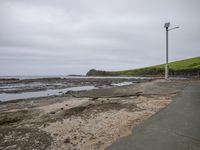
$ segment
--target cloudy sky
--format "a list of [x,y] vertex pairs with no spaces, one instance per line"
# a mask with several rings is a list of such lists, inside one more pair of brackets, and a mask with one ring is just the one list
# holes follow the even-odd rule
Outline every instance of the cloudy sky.
[[200,56],[200,21],[199,17],[200,11],[200,0],[0,0],[0,75],[55,75],[78,74],[85,74],[88,70],[92,68],[104,70],[120,70],[137,68],[166,62],[165,61],[165,34],[164,23],[170,21],[172,26],[180,26],[180,29],[170,31],[169,39],[169,60],[171,61],[193,57]]

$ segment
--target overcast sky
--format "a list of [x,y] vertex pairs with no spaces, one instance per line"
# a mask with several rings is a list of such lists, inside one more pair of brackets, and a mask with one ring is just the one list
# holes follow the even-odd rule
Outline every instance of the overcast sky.
[[0,0],[0,75],[55,75],[78,74],[85,74],[88,70],[93,68],[103,70],[120,70],[137,68],[166,62],[165,61],[165,34],[164,23],[170,21],[171,27],[180,26],[180,28],[169,32],[169,60],[171,61],[200,56],[200,0]]

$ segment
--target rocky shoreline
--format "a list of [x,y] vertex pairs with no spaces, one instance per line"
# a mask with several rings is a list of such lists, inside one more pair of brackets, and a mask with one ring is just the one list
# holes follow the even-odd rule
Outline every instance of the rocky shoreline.
[[83,86],[90,86],[90,85],[101,88],[104,87],[112,87],[113,84],[124,82],[136,82],[136,83],[150,80],[152,79],[144,79],[124,78],[40,78],[38,79],[25,79],[21,80],[17,79],[0,79],[0,93],[19,93],[28,92],[41,91],[51,89],[60,89],[72,87]]
[[81,149],[82,150],[97,149],[101,150],[113,143],[114,141],[123,136],[126,136],[132,133],[132,128],[162,109],[172,102],[174,97],[178,95],[187,84],[189,80],[171,80],[167,81],[163,80],[153,80],[125,86],[106,89],[104,88],[83,92],[69,93],[61,96],[57,96],[16,101],[17,102],[8,102],[0,104],[0,149],[7,149],[11,150],[18,149],[56,149],[60,150],[69,149]]

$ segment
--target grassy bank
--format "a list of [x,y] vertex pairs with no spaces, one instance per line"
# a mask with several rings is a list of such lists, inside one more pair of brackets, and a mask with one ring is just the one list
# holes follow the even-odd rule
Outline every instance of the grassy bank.
[[[92,69],[89,71],[88,71],[86,75],[89,76],[157,76],[164,75],[164,71],[165,65],[163,64],[159,65],[158,65],[147,67],[136,69],[131,70],[115,71],[104,71]],[[194,58],[193,58],[177,61],[169,63],[169,75],[176,76],[199,76],[200,74],[200,57],[196,57]]]

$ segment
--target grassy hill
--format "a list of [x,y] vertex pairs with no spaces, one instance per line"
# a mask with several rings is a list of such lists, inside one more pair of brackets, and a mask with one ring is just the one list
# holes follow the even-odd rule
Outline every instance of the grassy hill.
[[[116,71],[104,71],[92,69],[89,71],[88,71],[86,75],[89,76],[159,76],[164,75],[165,65],[163,64],[159,65],[157,65],[143,68],[130,70]],[[177,61],[169,63],[169,75],[176,76],[199,76],[200,74],[200,57],[196,57],[194,58],[193,58]]]

